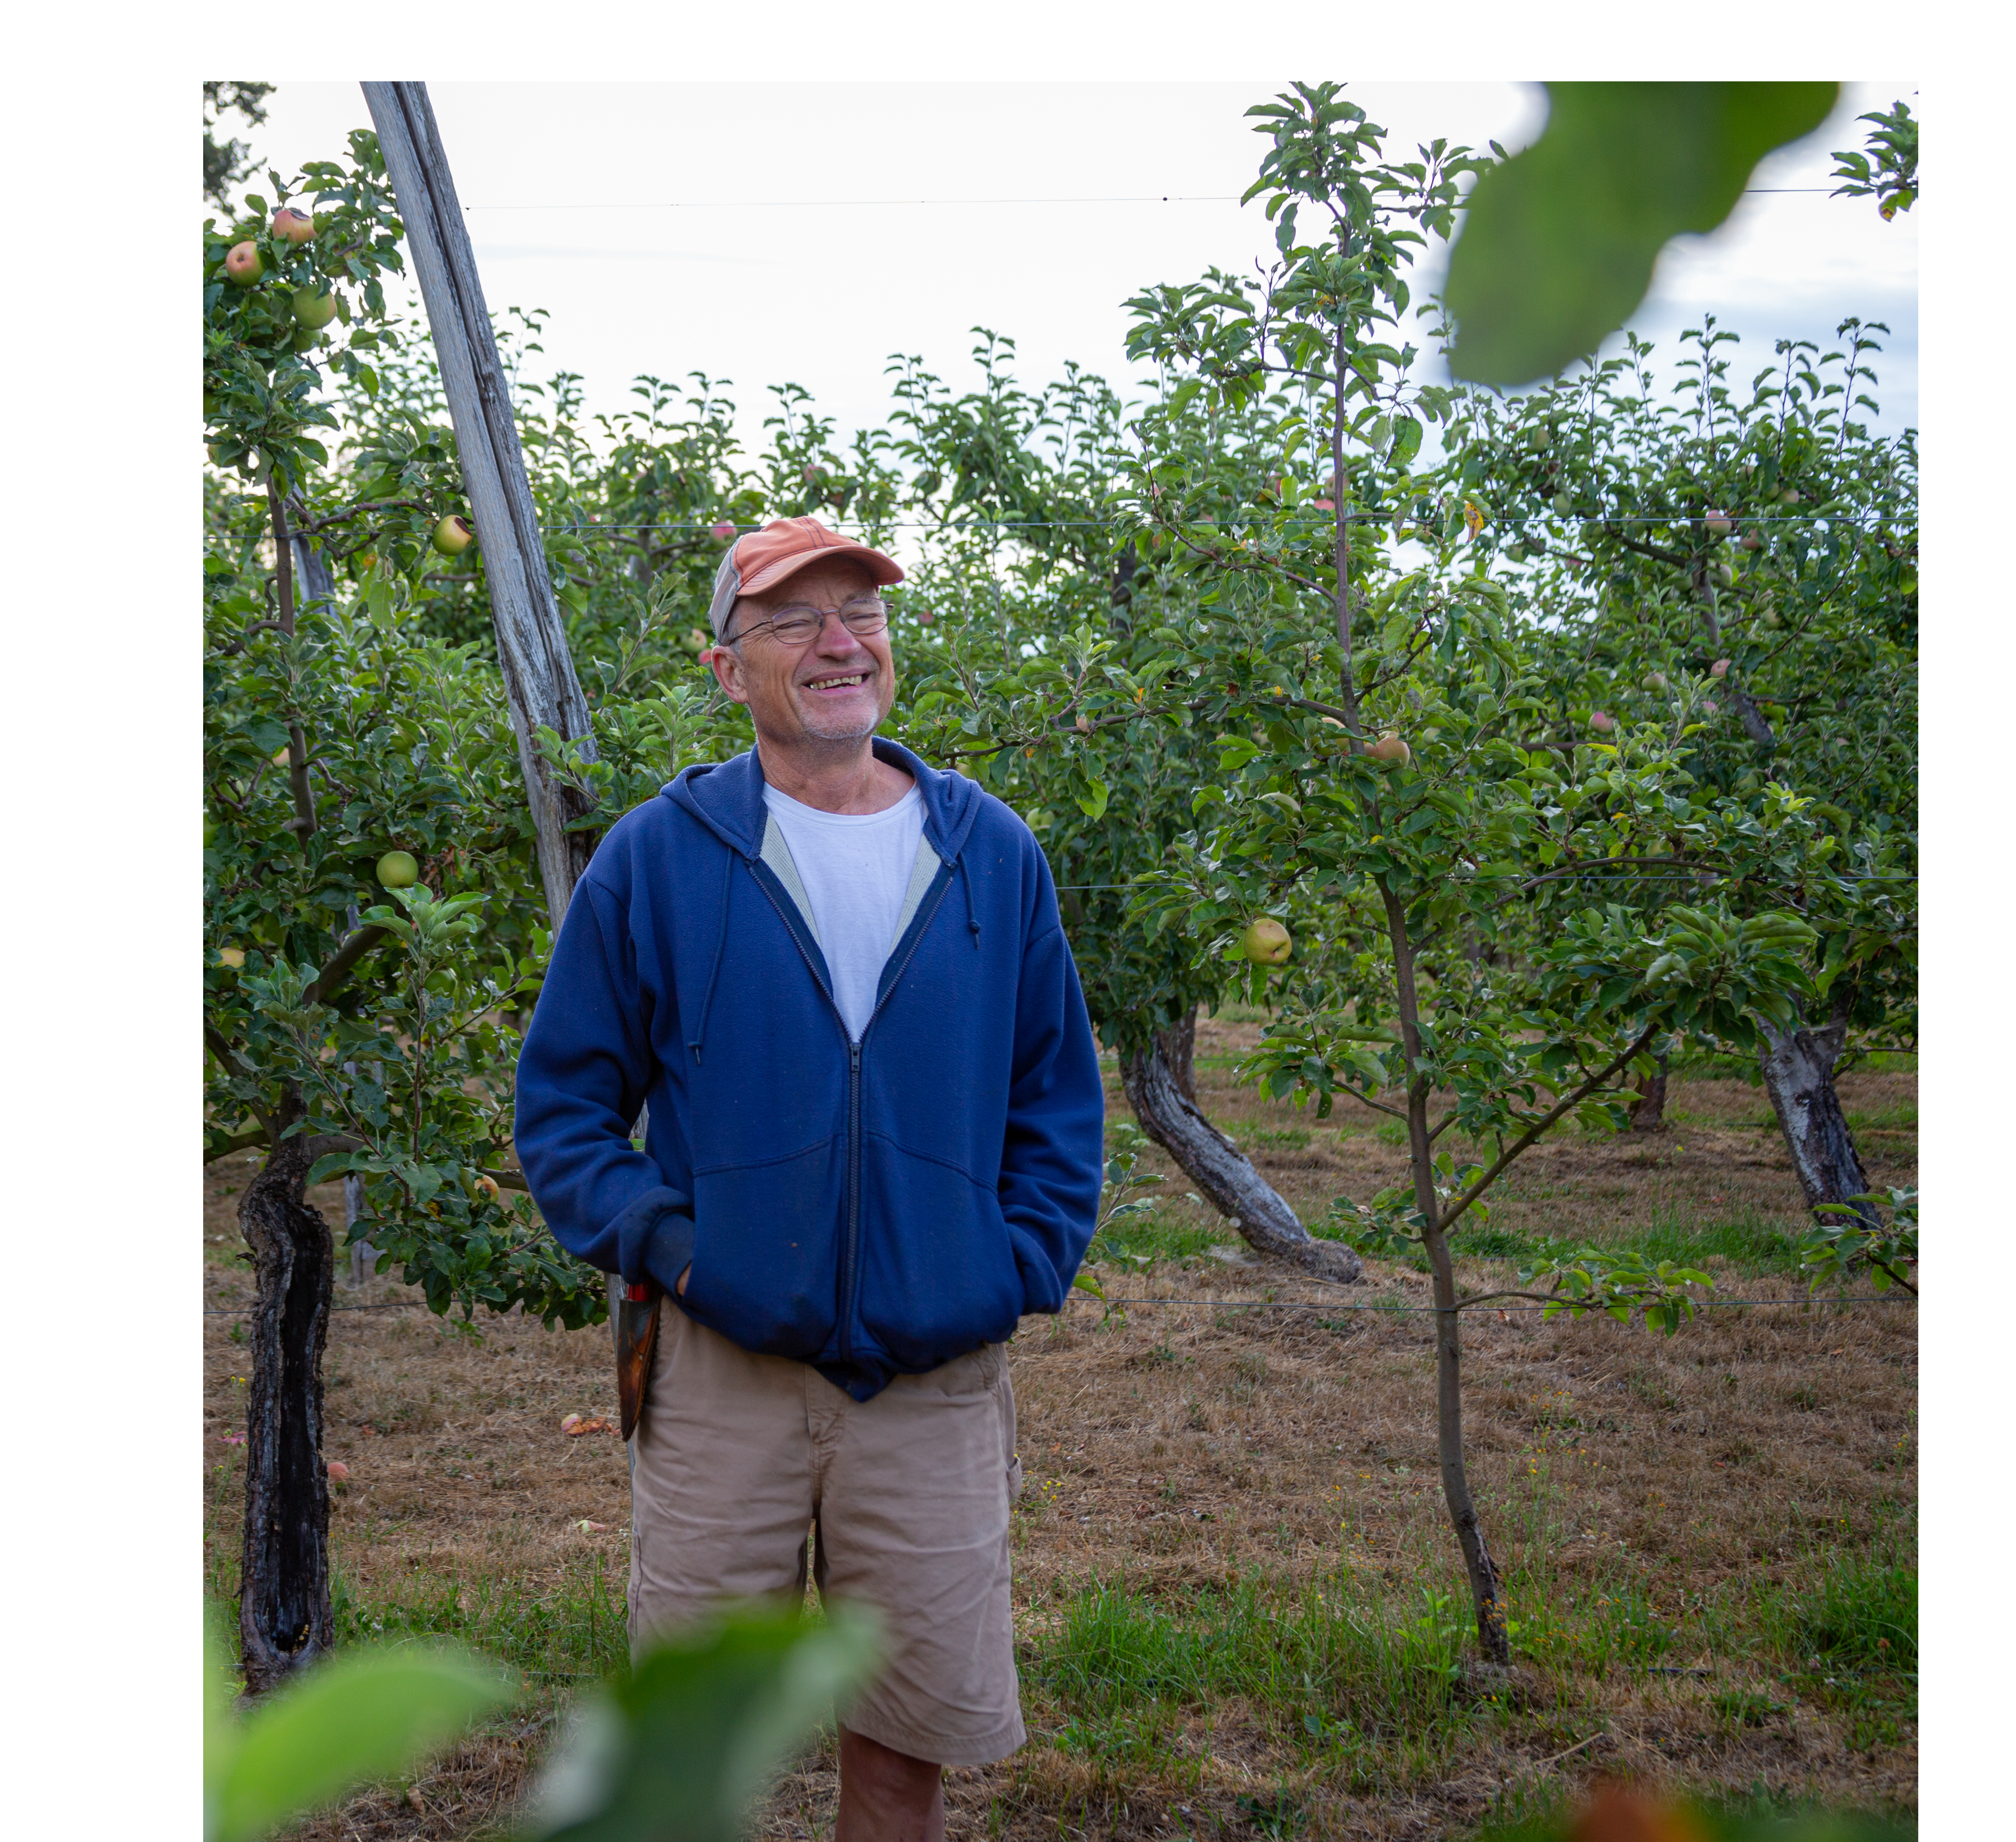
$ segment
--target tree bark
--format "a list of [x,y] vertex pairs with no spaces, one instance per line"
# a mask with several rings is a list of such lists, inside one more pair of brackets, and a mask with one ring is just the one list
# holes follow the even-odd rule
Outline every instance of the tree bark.
[[1656,1070],[1652,1074],[1638,1077],[1638,1097],[1629,1107],[1630,1130],[1638,1133],[1649,1133],[1664,1130],[1664,1110],[1668,1087],[1669,1056],[1663,1055],[1658,1057]]
[[[334,1642],[327,1559],[328,1487],[321,1447],[323,1401],[322,1366],[335,1259],[329,1226],[302,1198],[306,1174],[322,1147],[305,1135],[283,1139],[242,1195],[238,1218],[253,1256],[257,1296],[252,1315],[247,1426],[245,1514],[239,1612],[243,1665],[248,1692],[259,1693],[275,1686],[328,1651]],[[276,1124],[283,1130],[301,1116],[299,1098],[290,1095]]]
[[1180,1023],[1157,1034],[1158,1042],[1180,1094],[1193,1106],[1197,1105],[1194,1074],[1194,1053],[1197,1008],[1192,1006]]
[[1211,1124],[1180,1086],[1159,1035],[1148,1049],[1122,1060],[1123,1087],[1143,1129],[1172,1157],[1208,1200],[1224,1214],[1256,1252],[1293,1264],[1321,1278],[1348,1283],[1362,1278],[1362,1262],[1341,1243],[1318,1240],[1309,1235],[1293,1211],[1233,1142]]
[[535,832],[538,863],[552,927],[557,934],[574,885],[594,847],[591,835],[566,828],[591,810],[578,790],[560,779],[538,745],[542,725],[595,754],[589,712],[573,666],[550,577],[507,388],[461,208],[423,83],[365,83],[362,86],[399,209],[435,344],[491,602],[499,654]]
[[[1762,1077],[1807,1203],[1844,1203],[1870,1189],[1837,1095],[1832,1071],[1845,1045],[1846,1014],[1838,1008],[1827,1025],[1816,1031],[1798,1021],[1787,1030],[1763,1020],[1760,1061]],[[1878,1220],[1867,1204],[1857,1206],[1859,1213],[1874,1227]]]

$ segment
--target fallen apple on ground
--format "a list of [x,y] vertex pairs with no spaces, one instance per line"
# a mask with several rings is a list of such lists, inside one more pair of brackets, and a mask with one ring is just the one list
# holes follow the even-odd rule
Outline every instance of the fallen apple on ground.
[[332,1484],[346,1484],[350,1479],[351,1472],[347,1464],[339,1459],[328,1462],[326,1469],[328,1479]]

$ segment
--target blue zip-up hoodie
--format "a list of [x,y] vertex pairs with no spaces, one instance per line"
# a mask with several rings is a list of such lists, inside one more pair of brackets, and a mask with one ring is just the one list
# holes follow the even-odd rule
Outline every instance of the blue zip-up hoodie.
[[[850,1041],[795,868],[766,808],[756,753],[691,768],[610,829],[574,891],[518,1063],[515,1145],[533,1194],[558,1240],[590,1264],[671,1290],[690,1260],[684,1311],[747,1350],[806,1361],[858,1399],[1012,1333],[1022,1314],[1059,1310],[1094,1229],[1103,1168],[1103,1095],[1093,1037],[1046,859],[1027,826],[997,797],[878,737],[875,753],[916,777],[925,809],[924,840],[869,1025]],[[648,1102],[646,1149],[633,1149],[628,1131]]]

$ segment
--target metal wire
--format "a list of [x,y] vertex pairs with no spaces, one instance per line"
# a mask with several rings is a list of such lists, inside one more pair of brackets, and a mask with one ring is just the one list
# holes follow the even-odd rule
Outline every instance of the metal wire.
[[[1377,1303],[1352,1304],[1324,1301],[1287,1301],[1143,1297],[1101,1298],[1087,1292],[1082,1297],[1114,1310],[1136,1305],[1172,1305],[1236,1309],[1333,1311],[1377,1311],[1391,1315],[1433,1315],[1444,1311],[1466,1309],[1462,1303],[1453,1308],[1397,1305]],[[1835,1297],[1754,1298],[1693,1298],[1689,1302],[1697,1307],[1917,1303],[1915,1295],[1886,1293]],[[1540,1311],[1550,1307],[1537,1303],[1493,1304],[1491,1308],[1503,1311]],[[1592,1301],[1584,1308],[1604,1311],[1607,1308]],[[1575,1301],[1563,1299],[1561,1308],[1569,1308]]]
[[[463,204],[463,211],[607,209],[643,210],[762,209],[765,208],[832,209],[906,207],[949,207],[1241,202],[1241,195],[1112,195],[1109,196],[949,198],[620,201],[610,200],[546,202],[533,203],[484,202]],[[1745,194],[1832,194],[1832,188],[1822,187],[1744,188]]]

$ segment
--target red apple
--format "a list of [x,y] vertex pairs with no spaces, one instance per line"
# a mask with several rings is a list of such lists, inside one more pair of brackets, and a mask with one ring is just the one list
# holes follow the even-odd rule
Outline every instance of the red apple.
[[275,213],[272,221],[272,232],[275,236],[297,246],[311,240],[317,231],[313,218],[291,207],[283,207]]
[[1712,508],[1706,512],[1705,521],[1707,530],[1712,534],[1726,535],[1732,530],[1732,520],[1726,511]]
[[1366,751],[1371,758],[1385,765],[1408,765],[1411,761],[1411,752],[1408,745],[1396,732],[1388,731]]
[[327,1462],[326,1470],[329,1482],[333,1484],[347,1484],[351,1477],[350,1467],[341,1460],[331,1460]]
[[1592,711],[1589,725],[1597,732],[1605,733],[1613,731],[1616,726],[1615,719],[1600,708]]
[[1724,657],[1715,660],[1710,667],[1710,675],[1718,679],[1726,678],[1732,663],[1730,659]]
[[726,543],[733,541],[736,535],[736,527],[733,523],[723,520],[713,524],[710,528],[709,534],[716,542]]
[[224,260],[227,278],[237,286],[249,287],[255,284],[263,275],[263,264],[255,243],[248,239],[235,245],[228,252]]

